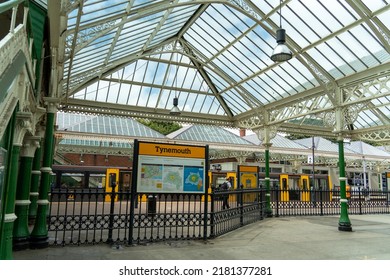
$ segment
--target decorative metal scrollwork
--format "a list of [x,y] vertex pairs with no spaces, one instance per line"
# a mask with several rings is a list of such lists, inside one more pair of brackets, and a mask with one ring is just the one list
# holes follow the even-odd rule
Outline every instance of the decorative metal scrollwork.
[[[97,37],[102,33],[111,28],[115,25],[116,21],[112,20],[113,21],[108,21],[103,23],[99,25],[94,26],[90,28],[82,30],[77,34],[75,45],[80,45],[90,40],[95,37]],[[70,34],[66,39],[65,46],[65,53],[67,56],[70,55],[70,51],[73,46],[74,34]]]
[[258,20],[260,20],[263,18],[258,14],[256,13],[251,6],[246,3],[246,1],[240,0],[228,0],[228,2],[239,7],[254,18]]
[[361,112],[362,108],[366,107],[366,103],[362,104],[355,104],[344,107],[342,113],[343,113],[344,121],[345,125],[351,124],[356,121],[357,117],[358,119],[359,112]]
[[330,127],[334,127],[336,124],[336,120],[335,113],[332,109],[332,111],[323,113],[322,115],[325,126]]

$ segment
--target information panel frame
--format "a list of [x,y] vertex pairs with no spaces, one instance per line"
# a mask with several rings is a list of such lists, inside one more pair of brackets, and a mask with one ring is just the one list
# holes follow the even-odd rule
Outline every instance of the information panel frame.
[[183,145],[179,144],[172,144],[157,142],[153,142],[135,141],[134,158],[136,158],[133,168],[136,172],[136,193],[173,193],[196,194],[203,194],[206,192],[208,168],[208,146]]

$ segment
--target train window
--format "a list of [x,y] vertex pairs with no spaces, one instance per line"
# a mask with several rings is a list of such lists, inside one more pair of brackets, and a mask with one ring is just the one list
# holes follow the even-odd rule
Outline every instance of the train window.
[[282,180],[282,189],[285,190],[287,189],[287,180],[288,179],[284,178]]
[[83,182],[84,175],[80,173],[63,173],[61,177],[61,183],[60,188],[82,188],[83,186],[82,182]]
[[303,179],[302,181],[303,187],[302,185],[303,190],[308,190],[308,184],[306,179]]
[[271,180],[271,185],[273,189],[278,189],[279,187],[279,181],[277,180]]
[[109,176],[109,184],[111,188],[115,188],[116,186],[116,174],[114,173],[110,173]]

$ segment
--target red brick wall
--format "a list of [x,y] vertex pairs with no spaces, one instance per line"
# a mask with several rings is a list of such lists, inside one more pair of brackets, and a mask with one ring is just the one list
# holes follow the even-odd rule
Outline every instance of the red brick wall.
[[[96,166],[107,166],[128,167],[132,167],[132,160],[130,157],[126,156],[121,156],[107,155],[109,156],[101,155],[83,154],[81,157],[80,154],[72,154],[68,153],[63,155],[67,161],[71,164],[75,165]],[[82,158],[83,162],[80,162]]]

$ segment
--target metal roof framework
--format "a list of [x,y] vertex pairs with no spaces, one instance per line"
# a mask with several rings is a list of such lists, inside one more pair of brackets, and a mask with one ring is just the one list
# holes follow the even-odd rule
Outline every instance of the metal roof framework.
[[[262,1],[240,0],[115,0],[111,1],[93,0],[48,1],[52,63],[57,67],[52,77],[52,96],[60,98],[62,111],[173,121],[185,123],[247,128],[255,131],[267,128],[278,132],[315,135],[329,138],[340,136],[383,144],[390,141],[390,6],[388,0],[266,0]],[[276,44],[275,35],[281,23],[288,36],[286,42],[294,57],[287,62],[275,63],[269,58]],[[181,114],[175,117],[169,114],[174,96],[178,98]]]

